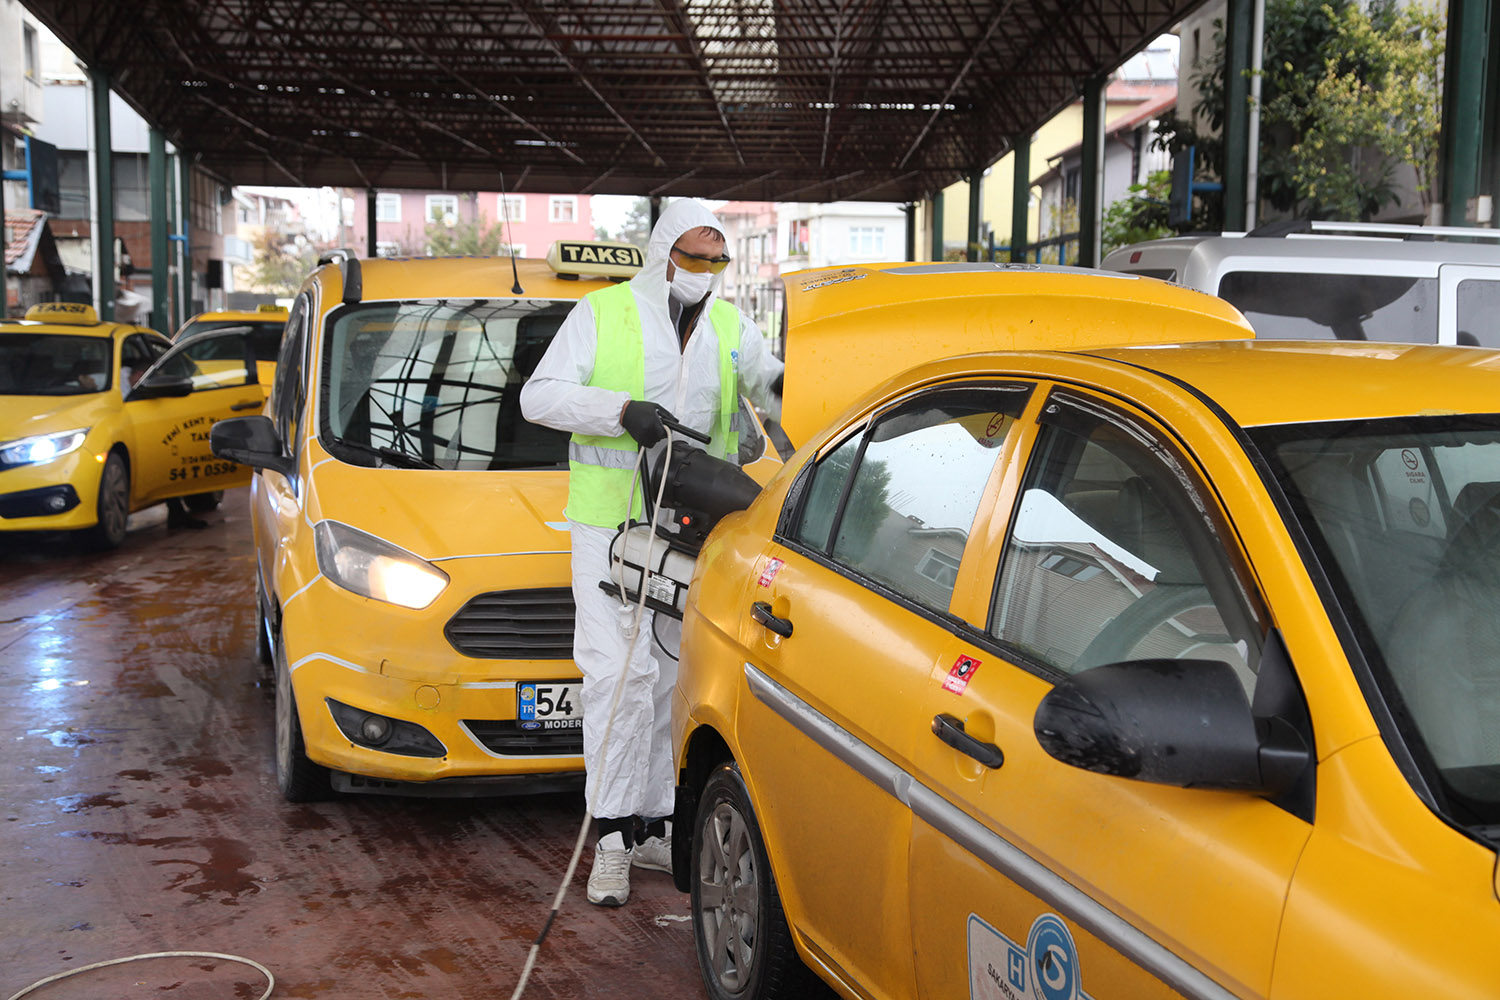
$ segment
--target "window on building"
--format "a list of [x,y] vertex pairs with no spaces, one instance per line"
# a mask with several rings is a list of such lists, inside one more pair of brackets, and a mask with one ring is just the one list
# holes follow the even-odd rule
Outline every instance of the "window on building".
[[80,150],[59,150],[57,154],[60,203],[59,219],[86,220],[90,215],[90,183],[88,173],[87,152]]
[[525,214],[526,200],[524,195],[503,194],[498,196],[497,203],[497,215],[502,221],[525,222]]
[[450,226],[456,224],[458,220],[458,199],[456,195],[426,195],[426,221],[439,223]]
[[27,79],[39,82],[39,60],[38,35],[35,27],[29,23],[23,25],[24,72]]
[[114,208],[116,221],[150,221],[148,164],[146,154],[116,152],[113,156]]
[[865,226],[856,226],[849,229],[848,252],[854,256],[877,256],[885,253],[885,232],[883,227]]
[[401,222],[401,198],[399,194],[391,193],[376,193],[376,222]]
[[1080,196],[1081,168],[1076,167],[1068,169],[1063,171],[1063,195],[1064,201],[1078,201]]
[[401,247],[398,242],[390,241],[377,241],[376,246],[376,257],[396,257],[402,255]]
[[787,251],[790,256],[806,256],[810,251],[810,224],[808,220],[793,220],[788,227],[788,240]]
[[576,221],[577,213],[577,200],[575,196],[551,196],[549,204],[549,218],[552,223],[571,223]]

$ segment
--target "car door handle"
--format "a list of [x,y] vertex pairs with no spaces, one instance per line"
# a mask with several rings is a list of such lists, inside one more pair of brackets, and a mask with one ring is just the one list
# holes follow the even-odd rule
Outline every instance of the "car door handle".
[[263,405],[262,401],[256,400],[250,400],[235,403],[231,405],[230,410],[237,412],[252,409],[261,409]]
[[1004,762],[1004,755],[998,746],[978,740],[966,733],[963,721],[945,712],[934,717],[931,727],[933,733],[946,744],[991,769],[998,769]]
[[769,603],[761,601],[753,603],[751,613],[754,620],[776,634],[784,638],[789,638],[793,633],[793,626],[790,620],[778,617],[773,614]]

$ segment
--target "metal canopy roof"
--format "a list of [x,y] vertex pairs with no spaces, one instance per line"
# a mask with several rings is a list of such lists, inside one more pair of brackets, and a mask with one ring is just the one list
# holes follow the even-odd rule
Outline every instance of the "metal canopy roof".
[[1014,135],[1031,132],[1078,95],[1083,80],[1111,70],[1202,0],[599,0],[583,3],[513,0],[24,0],[27,7],[173,142],[234,183],[499,190],[541,191],[797,201],[918,200],[1005,154]]

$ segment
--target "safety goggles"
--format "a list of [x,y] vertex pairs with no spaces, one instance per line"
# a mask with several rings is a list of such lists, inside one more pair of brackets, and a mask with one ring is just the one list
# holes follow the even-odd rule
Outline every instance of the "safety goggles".
[[717,274],[722,272],[732,260],[726,253],[712,258],[694,254],[681,249],[674,247],[671,252],[679,258],[676,262],[677,266],[688,272]]

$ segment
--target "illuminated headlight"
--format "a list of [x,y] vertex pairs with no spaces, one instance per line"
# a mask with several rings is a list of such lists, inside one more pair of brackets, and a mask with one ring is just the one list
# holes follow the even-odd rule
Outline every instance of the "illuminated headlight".
[[90,428],[81,428],[58,433],[36,436],[0,443],[0,467],[46,463],[81,448]]
[[380,538],[338,522],[325,520],[318,523],[314,529],[316,557],[321,573],[338,585],[360,595],[414,609],[424,609],[444,590],[450,580],[447,574],[423,559]]

